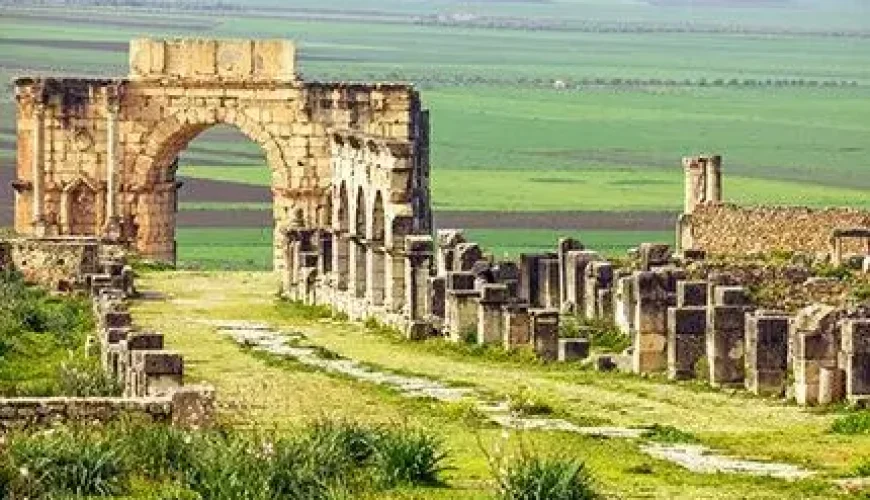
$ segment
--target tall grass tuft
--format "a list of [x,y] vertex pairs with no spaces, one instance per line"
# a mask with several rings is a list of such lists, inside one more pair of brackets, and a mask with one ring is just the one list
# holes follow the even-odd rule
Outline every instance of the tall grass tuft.
[[498,488],[496,497],[502,500],[590,500],[602,498],[596,490],[593,479],[583,462],[575,459],[559,457],[541,457],[529,455],[524,453],[514,460],[506,463],[496,474]]
[[375,449],[375,462],[380,483],[386,487],[393,487],[401,485],[436,485],[440,483],[440,474],[445,468],[444,463],[447,457],[446,453],[442,449],[442,444],[439,439],[423,431],[410,430],[385,432],[377,442]]
[[13,479],[10,489],[21,497],[52,498],[64,495],[89,496],[111,496],[125,493],[128,485],[122,448],[109,437],[97,432],[65,429],[61,428],[13,441],[8,452],[9,464],[19,471],[19,477]]

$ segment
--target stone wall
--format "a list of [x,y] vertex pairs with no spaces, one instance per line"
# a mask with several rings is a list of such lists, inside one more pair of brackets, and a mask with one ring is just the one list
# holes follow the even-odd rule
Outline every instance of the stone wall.
[[[702,250],[715,254],[744,254],[757,252],[788,251],[811,253],[829,253],[833,251],[832,240],[835,229],[870,228],[870,211],[845,208],[814,209],[803,207],[770,207],[766,206],[744,207],[731,204],[708,203],[695,206],[692,214],[683,216],[680,230],[682,247]],[[869,253],[865,242],[855,239],[844,241],[844,251],[848,253]]]
[[369,84],[304,82],[295,75],[294,47],[287,41],[201,40],[134,40],[131,45],[131,73],[127,79],[20,78],[15,82],[18,114],[16,202],[15,228],[18,233],[39,236],[70,235],[101,235],[132,242],[135,249],[145,256],[173,262],[177,188],[175,159],[199,133],[217,124],[231,124],[263,148],[272,177],[276,244],[276,268],[283,268],[280,233],[294,220],[302,220],[308,229],[325,228],[324,215],[330,208],[331,165],[330,132],[340,130],[417,144],[416,155],[428,155],[426,116],[415,88],[404,84]]

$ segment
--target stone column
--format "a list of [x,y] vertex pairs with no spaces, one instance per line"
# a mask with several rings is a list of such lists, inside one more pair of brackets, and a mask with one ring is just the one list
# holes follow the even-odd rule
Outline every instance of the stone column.
[[573,250],[566,253],[565,286],[566,286],[565,301],[570,304],[569,308],[573,312],[581,315],[585,314],[584,305],[586,268],[591,262],[603,260],[597,252],[585,250]]
[[508,297],[508,293],[507,286],[503,284],[486,284],[481,289],[481,294],[478,305],[478,316],[477,339],[479,344],[499,344],[503,342],[504,329],[505,323],[503,319],[502,308],[506,302]]
[[774,396],[783,396],[786,386],[788,360],[789,318],[783,314],[760,312],[746,316],[746,377],[745,382],[747,390],[757,395]]
[[572,238],[560,238],[558,244],[559,278],[559,287],[560,293],[558,306],[562,311],[562,305],[568,301],[568,286],[567,282],[568,278],[568,253],[572,251],[581,251],[585,249],[582,243]]
[[636,331],[633,348],[632,369],[635,373],[649,373],[663,371],[667,368],[667,337],[668,333],[667,324],[667,293],[660,276],[650,271],[640,271],[633,275],[634,280],[633,289],[634,294],[635,314],[634,323]]
[[503,318],[505,323],[503,333],[504,334],[503,343],[504,348],[510,350],[518,347],[531,345],[531,322],[528,307],[524,304],[509,303],[504,306],[504,311]]
[[843,323],[842,330],[842,346],[841,351],[842,367],[845,372],[845,395],[848,400],[853,403],[870,398],[870,320],[848,320]]
[[384,304],[385,280],[386,273],[385,268],[385,253],[384,249],[379,242],[372,242],[367,249],[366,256],[367,263],[366,268],[367,273],[366,282],[366,297],[370,304],[380,306]]
[[706,163],[706,193],[705,200],[709,203],[721,203],[722,199],[721,167],[722,157],[718,155],[705,157]]
[[46,227],[43,210],[44,198],[44,153],[45,149],[44,132],[45,105],[41,104],[36,104],[33,108],[32,149],[31,155],[32,167],[31,169],[33,178],[32,185],[32,195],[33,235],[37,237],[45,236]]
[[560,280],[561,276],[560,269],[560,260],[557,258],[542,259],[538,261],[538,288],[539,298],[536,302],[540,304],[544,308],[560,310],[561,300]]
[[366,242],[358,237],[351,237],[350,240],[350,289],[354,297],[363,299],[366,295],[366,283],[367,269]]
[[385,297],[385,304],[389,311],[395,313],[400,313],[405,303],[406,274],[405,273],[405,256],[395,249],[386,252],[384,256],[385,260],[385,278],[386,284]]
[[428,295],[428,279],[430,274],[433,251],[433,241],[431,236],[406,236],[405,241],[405,272],[406,294],[405,305],[408,319],[413,323],[425,321],[426,303]]
[[107,108],[107,130],[106,179],[107,186],[106,211],[106,223],[109,224],[116,218],[116,203],[117,193],[116,180],[117,158],[116,145],[117,147],[117,122],[118,108],[117,104],[110,104]]
[[697,363],[704,357],[705,349],[706,319],[707,312],[704,306],[690,306],[688,307],[674,307],[668,308],[668,322],[667,353],[668,377],[673,380],[696,378]]
[[347,290],[350,272],[349,267],[350,256],[349,255],[351,242],[348,233],[336,232],[333,235],[333,264],[332,266],[335,278],[335,284],[338,290]]
[[437,235],[438,248],[437,249],[437,268],[436,275],[443,276],[448,272],[453,271],[454,259],[454,252],[457,245],[466,241],[462,231],[453,229],[438,230]]
[[707,355],[710,371],[710,385],[717,386],[732,384],[743,384],[745,379],[745,316],[749,309],[749,300],[745,290],[741,287],[732,287],[718,286],[714,288],[712,305],[708,308],[707,325]]
[[445,328],[453,342],[459,342],[467,340],[465,336],[474,333],[475,340],[478,335],[477,329],[478,323],[476,300],[480,295],[474,288],[475,279],[473,274],[468,272],[451,272],[447,274],[445,302]]
[[445,318],[445,305],[446,283],[446,276],[436,276],[428,278],[428,285],[427,316],[443,319]]
[[558,356],[559,315],[558,311],[549,309],[539,309],[535,310],[530,310],[532,326],[531,332],[532,336],[532,341],[535,351],[540,358],[546,361],[556,361]]
[[692,214],[696,206],[703,201],[706,195],[706,190],[705,186],[706,180],[706,164],[701,158],[695,157],[684,157],[682,161],[685,175],[685,185],[684,214]]
[[611,290],[613,283],[613,269],[611,263],[604,261],[596,261],[586,266],[584,300],[583,310],[586,318],[592,319],[601,317],[603,307],[601,299],[604,298],[608,302],[607,307],[612,306],[612,297],[608,300],[605,298],[610,294],[600,292]]

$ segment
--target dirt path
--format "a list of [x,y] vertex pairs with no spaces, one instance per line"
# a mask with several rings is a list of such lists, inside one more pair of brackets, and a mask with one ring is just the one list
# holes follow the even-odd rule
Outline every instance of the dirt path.
[[[577,426],[635,427],[655,423],[671,425],[701,437],[703,444],[743,457],[797,464],[820,471],[821,479],[842,474],[860,457],[870,455],[870,439],[832,436],[825,432],[832,417],[743,396],[627,376],[609,376],[562,366],[541,366],[463,356],[430,346],[397,341],[367,332],[361,327],[328,321],[303,319],[294,307],[274,302],[275,279],[266,273],[159,273],[146,276],[141,282],[142,289],[159,290],[164,297],[138,303],[133,311],[138,323],[167,333],[169,346],[184,352],[191,381],[205,380],[217,386],[224,416],[241,424],[285,427],[323,416],[382,422],[404,421],[439,431],[449,446],[455,467],[448,478],[453,489],[419,498],[487,498],[488,471],[485,456],[478,442],[488,445],[500,440],[500,432],[492,424],[468,422],[463,405],[426,398],[405,398],[398,390],[309,366],[297,359],[281,359],[243,350],[215,327],[215,322],[247,321],[269,325],[270,329],[303,334],[306,341],[378,371],[432,380],[447,387],[468,387],[499,400],[524,385],[556,409],[558,417]],[[604,489],[620,498],[836,498],[838,491],[820,485],[821,480],[788,482],[761,478],[750,479],[731,474],[698,474],[644,453],[634,440],[611,439],[554,431],[523,433],[521,439],[536,450],[582,456],[600,479]]]

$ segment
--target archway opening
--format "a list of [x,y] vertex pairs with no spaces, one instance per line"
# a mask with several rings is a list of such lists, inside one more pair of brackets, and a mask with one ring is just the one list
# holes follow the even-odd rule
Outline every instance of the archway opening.
[[384,304],[386,279],[385,228],[385,215],[383,197],[379,190],[376,194],[371,217],[372,230],[369,254],[371,271],[370,284],[371,289],[369,295],[374,306],[380,306]]
[[367,251],[368,247],[367,234],[367,209],[364,190],[360,187],[357,192],[354,208],[355,215],[354,220],[354,240],[352,257],[354,262],[353,268],[354,274],[354,296],[358,298],[364,298],[366,295],[367,281]]
[[[175,251],[177,267],[191,269],[228,269],[269,270],[273,266],[274,236],[273,198],[270,186],[272,181],[271,171],[262,147],[232,125],[218,124],[211,126],[194,126],[172,138],[163,156],[157,159],[164,165],[168,185],[174,182],[177,187],[166,202],[171,203],[175,216]],[[167,225],[166,231],[172,231],[171,225]]]

